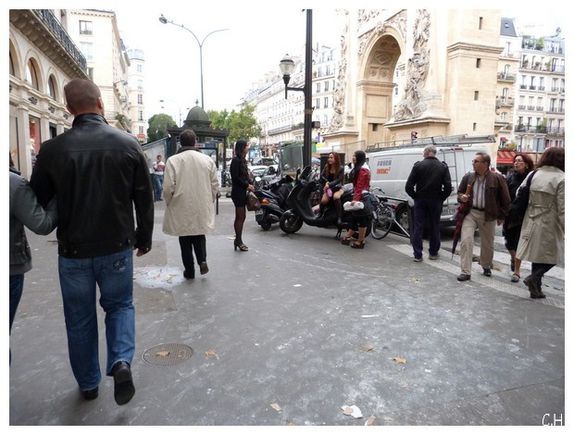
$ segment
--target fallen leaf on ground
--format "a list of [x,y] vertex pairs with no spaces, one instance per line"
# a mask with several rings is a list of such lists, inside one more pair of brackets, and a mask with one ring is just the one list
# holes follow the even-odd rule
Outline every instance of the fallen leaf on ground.
[[270,406],[275,410],[278,412],[281,411],[281,407],[276,403],[272,403]]
[[350,406],[346,405],[345,406],[341,406],[341,408],[343,412],[343,414],[354,417],[355,418],[362,418],[362,413],[360,409],[355,405]]
[[211,349],[205,352],[205,356],[208,358],[214,358],[219,359],[218,355],[215,350]]
[[367,426],[371,426],[375,422],[376,418],[375,416],[370,416],[367,420],[364,425]]
[[365,352],[369,352],[374,350],[374,346],[372,344],[368,343],[361,345],[361,350]]
[[168,351],[158,351],[160,352],[156,352],[156,356],[161,357],[166,357],[170,355],[170,352]]
[[393,357],[392,359],[395,363],[400,364],[406,364],[407,360],[405,358],[399,357]]

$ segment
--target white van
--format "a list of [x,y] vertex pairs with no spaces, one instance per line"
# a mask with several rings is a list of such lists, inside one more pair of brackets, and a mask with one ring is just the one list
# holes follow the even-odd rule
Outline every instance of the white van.
[[[371,188],[381,188],[388,197],[397,200],[398,205],[396,209],[397,219],[406,229],[409,225],[410,208],[403,201],[408,201],[412,206],[412,200],[405,191],[405,185],[413,167],[414,163],[423,159],[423,150],[429,143],[397,147],[375,151],[366,150],[369,166],[371,170]],[[472,169],[472,161],[476,152],[485,152],[492,156],[492,146],[487,143],[481,144],[457,144],[443,145],[435,143],[437,150],[436,158],[446,163],[449,168],[453,188],[451,196],[444,202],[440,225],[449,226],[454,225],[454,214],[458,205],[456,192],[463,176]],[[495,165],[494,159],[491,165]]]

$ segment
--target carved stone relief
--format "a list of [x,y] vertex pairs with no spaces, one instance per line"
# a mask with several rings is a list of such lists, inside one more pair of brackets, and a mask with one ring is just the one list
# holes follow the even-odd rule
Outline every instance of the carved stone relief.
[[402,11],[384,22],[379,21],[375,27],[361,36],[359,42],[358,55],[361,56],[364,52],[366,47],[373,37],[377,37],[385,33],[388,33],[391,28],[393,28],[398,31],[402,39],[406,41],[406,11]]
[[[330,124],[325,128],[324,132],[332,132],[340,129],[343,125],[343,119],[345,99],[346,80],[347,68],[347,48],[346,39],[348,36],[348,26],[346,25],[340,39],[340,57],[333,102],[334,109],[334,114],[331,119]],[[344,11],[345,15],[348,15],[348,11]]]
[[426,105],[422,100],[423,95],[423,90],[429,70],[430,52],[427,46],[430,35],[430,15],[428,11],[424,10],[417,10],[417,15],[413,29],[413,56],[408,60],[407,69],[407,78],[405,88],[405,98],[397,105],[397,109],[394,115],[395,120],[398,121],[416,118],[426,111]]

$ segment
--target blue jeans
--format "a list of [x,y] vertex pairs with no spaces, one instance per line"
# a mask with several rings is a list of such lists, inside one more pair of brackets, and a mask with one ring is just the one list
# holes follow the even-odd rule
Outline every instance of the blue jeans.
[[440,238],[440,219],[442,211],[442,200],[433,198],[416,198],[414,206],[414,223],[411,241],[413,248],[413,253],[415,258],[422,258],[423,243],[422,238],[424,226],[428,223],[429,233],[429,255],[437,255],[439,251],[441,243]]
[[10,332],[15,316],[22,294],[23,290],[24,278],[24,274],[19,274],[17,275],[10,275],[10,307],[9,320]]
[[68,341],[68,350],[72,370],[81,390],[87,390],[95,388],[101,380],[98,350],[98,328],[96,310],[96,283],[100,290],[100,303],[105,313],[107,352],[106,374],[110,377],[112,367],[116,362],[125,361],[131,364],[135,349],[135,311],[133,303],[133,252],[131,248],[117,253],[99,257],[76,259],[59,256],[59,273]]
[[152,174],[152,182],[154,190],[154,201],[157,201],[161,200],[162,193],[163,181],[164,176],[162,175]]

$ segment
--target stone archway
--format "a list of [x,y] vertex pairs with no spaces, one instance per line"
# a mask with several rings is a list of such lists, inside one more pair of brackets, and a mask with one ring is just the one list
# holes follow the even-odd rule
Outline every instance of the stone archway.
[[360,71],[360,79],[357,84],[357,97],[360,135],[366,146],[389,140],[389,133],[383,125],[393,117],[393,97],[395,68],[402,52],[400,44],[392,34],[383,34],[374,40],[363,56],[363,66]]

